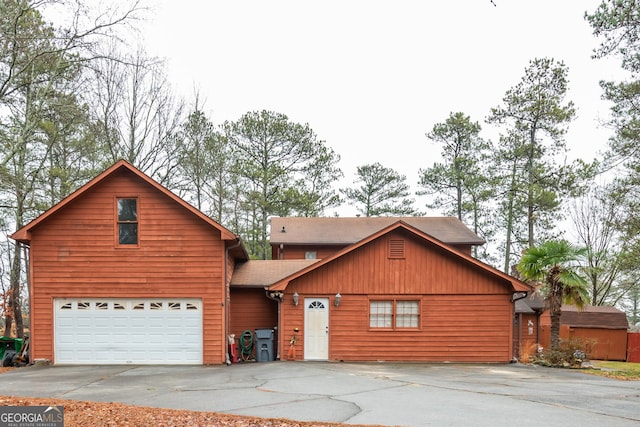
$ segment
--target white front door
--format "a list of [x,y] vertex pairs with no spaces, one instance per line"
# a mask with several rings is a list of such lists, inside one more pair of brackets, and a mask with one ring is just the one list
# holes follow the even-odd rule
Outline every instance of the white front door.
[[305,298],[305,319],[304,342],[304,358],[307,360],[328,360],[329,331],[329,298]]

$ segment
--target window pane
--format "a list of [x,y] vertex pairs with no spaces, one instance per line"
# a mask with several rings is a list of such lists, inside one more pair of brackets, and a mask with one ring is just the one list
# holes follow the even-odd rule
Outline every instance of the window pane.
[[370,304],[370,327],[375,328],[392,328],[392,301],[371,301]]
[[135,223],[120,223],[119,226],[119,244],[138,244],[138,225]]
[[118,211],[118,221],[137,221],[137,199],[117,199]]
[[419,325],[419,305],[417,301],[398,301],[396,305],[396,328],[417,328]]

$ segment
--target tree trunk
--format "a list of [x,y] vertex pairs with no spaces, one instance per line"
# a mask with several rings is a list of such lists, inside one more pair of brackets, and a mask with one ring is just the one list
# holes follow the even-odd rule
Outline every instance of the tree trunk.
[[515,159],[513,162],[511,180],[508,196],[508,206],[506,214],[507,218],[505,250],[505,257],[504,272],[509,274],[511,267],[510,265],[513,227],[514,215],[514,208],[516,193],[515,185],[516,175],[516,169],[517,167]]
[[550,329],[551,337],[551,350],[558,350],[560,343],[560,325],[561,317],[562,295],[562,284],[555,278],[557,274],[557,269],[553,268],[550,273],[548,282],[551,286],[549,297],[550,308],[551,330]]
[[21,251],[19,244],[17,242],[14,246],[13,257],[11,265],[10,280],[10,288],[7,303],[8,306],[5,313],[5,328],[3,334],[1,335],[9,337],[13,336],[13,324],[15,321],[16,329],[16,336],[19,338],[23,338],[24,333],[22,317],[20,296],[21,292],[20,281]]

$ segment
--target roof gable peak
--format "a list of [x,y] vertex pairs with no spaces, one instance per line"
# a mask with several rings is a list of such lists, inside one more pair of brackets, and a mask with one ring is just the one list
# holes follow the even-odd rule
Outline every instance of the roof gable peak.
[[131,173],[144,182],[150,185],[155,189],[184,208],[209,225],[220,231],[222,240],[237,240],[240,238],[221,225],[216,222],[150,177],[141,171],[126,160],[121,159],[113,164],[95,177],[66,197],[10,236],[14,240],[24,243],[29,243],[31,239],[31,231],[37,226],[43,223],[48,219],[62,210],[72,202],[91,191],[100,183],[112,176],[119,171],[125,170]]

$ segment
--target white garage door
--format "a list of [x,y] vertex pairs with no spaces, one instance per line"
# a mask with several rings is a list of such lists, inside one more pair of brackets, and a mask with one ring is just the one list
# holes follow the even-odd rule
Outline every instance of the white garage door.
[[202,302],[196,299],[55,299],[55,341],[55,364],[202,364]]

